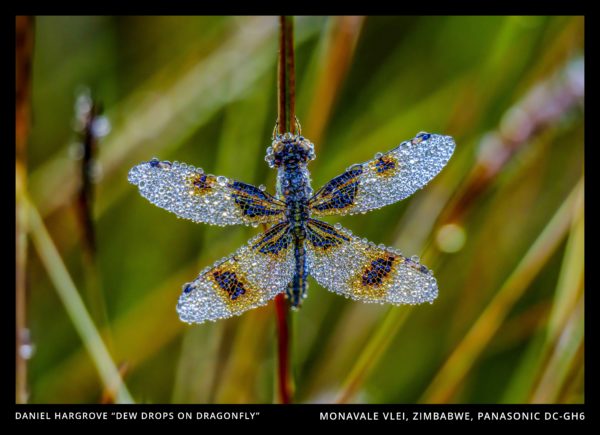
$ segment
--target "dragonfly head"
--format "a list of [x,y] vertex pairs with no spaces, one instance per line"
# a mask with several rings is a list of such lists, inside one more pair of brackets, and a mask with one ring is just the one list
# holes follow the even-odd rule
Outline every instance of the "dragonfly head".
[[271,145],[267,150],[265,158],[270,167],[275,167],[305,165],[316,157],[314,150],[314,144],[302,136],[289,133],[276,135]]

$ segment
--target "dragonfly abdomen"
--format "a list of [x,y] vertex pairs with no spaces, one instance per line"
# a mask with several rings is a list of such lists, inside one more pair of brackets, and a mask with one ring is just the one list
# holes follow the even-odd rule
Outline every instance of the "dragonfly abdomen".
[[297,164],[291,164],[280,167],[278,181],[278,191],[285,201],[286,205],[286,216],[291,228],[291,232],[294,238],[294,246],[295,268],[294,276],[286,291],[292,307],[298,307],[306,290],[306,279],[308,274],[304,243],[306,236],[306,224],[309,218],[308,198],[311,193],[310,187],[309,174],[306,168]]

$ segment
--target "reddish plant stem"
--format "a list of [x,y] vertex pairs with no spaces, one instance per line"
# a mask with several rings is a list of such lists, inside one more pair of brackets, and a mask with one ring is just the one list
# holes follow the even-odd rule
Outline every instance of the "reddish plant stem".
[[31,71],[34,37],[34,18],[29,16],[16,16],[16,23],[16,163],[15,169],[16,181],[16,297],[16,403],[26,403],[28,398],[27,383],[27,359],[30,355],[32,349],[26,322],[26,293],[27,235],[28,231],[27,218],[27,209],[22,200],[27,188],[27,172],[26,149],[29,132],[30,120],[30,105]]
[[[295,116],[295,77],[293,31],[293,17],[280,16],[280,23],[279,54],[278,61],[278,133],[296,132]],[[291,371],[291,327],[288,304],[284,294],[279,294],[275,299],[275,304],[277,320],[278,348],[278,366],[277,373],[279,401],[284,404],[292,403],[293,397],[293,390],[294,386]]]
[[278,62],[278,133],[296,132],[295,117],[295,74],[294,51],[293,28],[293,17],[281,16],[280,21],[279,51]]
[[275,305],[277,320],[278,342],[278,367],[277,371],[279,399],[281,403],[286,404],[292,403],[293,385],[291,376],[290,351],[290,323],[288,313],[288,304],[284,294],[279,294],[275,299]]

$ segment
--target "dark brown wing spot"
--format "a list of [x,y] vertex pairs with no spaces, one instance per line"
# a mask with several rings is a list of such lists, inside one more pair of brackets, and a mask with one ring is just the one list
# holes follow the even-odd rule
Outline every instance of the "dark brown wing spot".
[[380,287],[392,271],[397,257],[390,255],[374,259],[369,266],[367,266],[362,276],[362,285],[376,288]]
[[239,297],[246,293],[246,289],[243,283],[236,276],[235,272],[227,271],[223,271],[217,270],[212,273],[215,281],[221,289],[227,292],[229,299],[233,301]]

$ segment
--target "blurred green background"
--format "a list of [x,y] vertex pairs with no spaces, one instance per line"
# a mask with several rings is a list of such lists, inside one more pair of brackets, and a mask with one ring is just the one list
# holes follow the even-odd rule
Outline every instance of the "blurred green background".
[[[309,280],[309,296],[300,312],[294,314],[293,360],[297,402],[423,403],[579,403],[584,401],[583,266],[583,17],[495,17],[298,17],[295,22],[298,117],[305,135],[316,143],[317,158],[310,166],[315,189],[351,165],[386,151],[423,130],[452,135],[458,146],[447,167],[425,188],[404,201],[364,215],[330,219],[371,240],[401,249],[407,255],[417,254],[435,272],[441,293],[433,305],[394,308],[357,303],[334,295]],[[241,227],[215,228],[178,219],[144,200],[126,180],[130,167],[153,157],[186,162],[210,172],[274,189],[275,174],[263,161],[276,118],[277,17],[36,17],[31,82],[31,121],[26,150],[26,190],[59,253],[41,262],[44,241],[32,236],[25,261],[28,340],[17,351],[27,358],[27,401],[34,403],[90,403],[115,400],[97,372],[98,356],[92,357],[76,329],[82,307],[66,310],[57,290],[68,278],[49,279],[61,258],[99,331],[135,402],[149,403],[271,403],[275,401],[276,340],[273,304],[236,318],[194,327],[180,322],[174,309],[182,286],[207,265],[235,250],[259,230]],[[98,251],[94,261],[88,258],[76,204],[81,164],[74,125],[76,99],[86,88],[102,106],[112,128],[98,148],[93,212]]]

